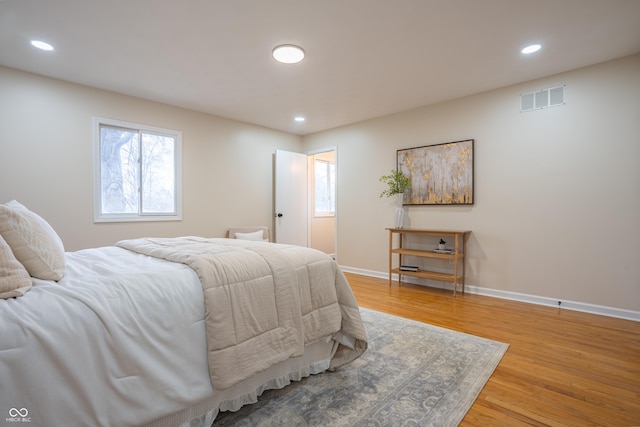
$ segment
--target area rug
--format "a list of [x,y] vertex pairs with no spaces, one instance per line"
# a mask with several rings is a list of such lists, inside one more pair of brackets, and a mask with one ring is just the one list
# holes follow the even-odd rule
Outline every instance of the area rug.
[[265,392],[255,404],[245,406],[237,412],[223,412],[218,415],[211,427],[244,426],[367,426],[389,427],[394,426],[455,426],[459,424],[494,371],[509,345],[374,311],[360,308],[369,340],[369,348],[359,359],[335,371],[311,376],[282,389]]

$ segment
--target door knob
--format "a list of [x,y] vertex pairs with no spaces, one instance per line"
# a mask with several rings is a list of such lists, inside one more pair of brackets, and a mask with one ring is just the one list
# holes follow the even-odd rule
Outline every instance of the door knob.
[[276,216],[280,218],[281,217],[284,215],[281,213],[277,213]]

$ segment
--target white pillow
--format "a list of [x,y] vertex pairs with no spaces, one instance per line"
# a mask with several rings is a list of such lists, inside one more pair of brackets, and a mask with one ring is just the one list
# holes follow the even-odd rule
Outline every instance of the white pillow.
[[5,299],[22,296],[26,292],[31,289],[32,285],[31,277],[24,267],[15,257],[11,249],[4,239],[0,235],[0,299]]
[[236,239],[248,240],[255,241],[260,241],[264,240],[263,235],[263,230],[259,230],[254,232],[244,233],[238,232],[234,233]]
[[59,280],[63,277],[65,268],[65,257],[63,243],[52,227],[42,218],[18,202],[14,200],[5,204],[0,204],[0,234],[12,250],[14,256],[26,269],[30,276],[45,280]]

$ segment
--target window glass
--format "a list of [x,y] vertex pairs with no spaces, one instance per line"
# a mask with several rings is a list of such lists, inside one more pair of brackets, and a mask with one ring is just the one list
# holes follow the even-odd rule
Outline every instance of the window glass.
[[331,216],[335,215],[335,163],[326,160],[316,159],[314,163],[314,182],[315,192],[314,196],[315,216]]
[[100,165],[101,175],[101,213],[112,214],[132,214],[138,212],[139,198],[137,179],[139,175],[138,163],[139,133],[131,130],[100,126],[100,143],[101,161]]
[[175,213],[175,138],[164,135],[156,135],[146,133],[142,135],[141,177],[142,175],[142,205],[141,209],[142,213]]

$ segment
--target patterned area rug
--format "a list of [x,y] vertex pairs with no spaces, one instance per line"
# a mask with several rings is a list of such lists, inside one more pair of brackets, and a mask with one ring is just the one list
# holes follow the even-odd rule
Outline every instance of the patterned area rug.
[[224,412],[219,414],[211,427],[234,426],[378,426],[382,427],[399,426],[455,426],[459,424],[506,352],[509,345],[361,308],[369,340],[369,347],[362,357],[336,371],[311,376],[282,389],[265,392],[257,403],[243,407],[237,412]]

